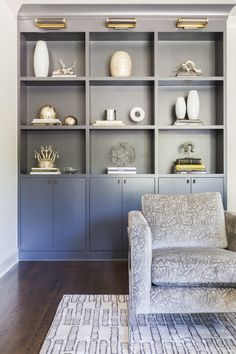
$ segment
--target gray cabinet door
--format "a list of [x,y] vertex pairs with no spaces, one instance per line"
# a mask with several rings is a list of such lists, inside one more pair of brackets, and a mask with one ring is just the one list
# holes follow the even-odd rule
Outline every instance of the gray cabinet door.
[[85,178],[55,178],[54,183],[54,249],[67,251],[85,250]]
[[192,193],[203,192],[220,192],[222,195],[223,198],[224,184],[224,179],[219,177],[213,178],[215,177],[204,177],[202,178],[192,178]]
[[90,179],[90,250],[98,251],[109,251],[122,250],[122,213],[121,215],[122,207],[122,178],[94,178],[96,177]]
[[187,194],[191,192],[191,179],[189,178],[174,177],[166,178],[163,177],[159,178],[158,183],[159,188],[158,191],[159,194]]
[[21,221],[20,238],[20,249],[26,251],[34,251],[53,250],[53,204],[51,179],[43,178],[21,178],[21,206],[20,217]]
[[130,177],[123,179],[123,206],[122,210],[123,222],[123,249],[127,249],[128,247],[127,228],[128,224],[128,212],[134,210],[141,210],[141,203],[142,195],[147,194],[153,194],[155,191],[155,178],[134,178]]

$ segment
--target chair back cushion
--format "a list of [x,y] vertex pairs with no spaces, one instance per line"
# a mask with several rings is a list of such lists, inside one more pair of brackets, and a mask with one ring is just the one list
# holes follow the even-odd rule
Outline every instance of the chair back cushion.
[[208,193],[197,193],[182,195],[161,195],[157,194],[145,195],[142,198],[142,211],[151,229],[152,235],[153,249],[158,248],[181,247],[211,247],[226,248],[228,244],[225,226],[224,211],[220,192],[210,192]]

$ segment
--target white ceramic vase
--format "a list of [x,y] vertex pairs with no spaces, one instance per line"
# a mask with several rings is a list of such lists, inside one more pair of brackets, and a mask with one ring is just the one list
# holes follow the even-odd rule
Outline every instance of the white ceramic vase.
[[200,107],[200,103],[199,96],[197,90],[191,90],[188,95],[187,102],[187,110],[188,118],[191,119],[197,119],[199,115]]
[[46,77],[48,76],[49,68],[49,55],[47,45],[45,41],[39,40],[36,44],[34,54],[34,68],[35,76],[38,77]]
[[176,101],[175,110],[175,112],[177,119],[184,119],[186,114],[186,103],[184,97],[178,97]]
[[132,63],[130,55],[127,52],[123,51],[117,51],[112,55],[110,63],[110,70],[111,76],[116,77],[128,77],[131,75],[132,67]]

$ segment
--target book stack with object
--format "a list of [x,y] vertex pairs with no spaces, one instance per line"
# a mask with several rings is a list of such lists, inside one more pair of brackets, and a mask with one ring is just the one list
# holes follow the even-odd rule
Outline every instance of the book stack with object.
[[137,172],[137,171],[136,167],[107,167],[107,173],[110,174],[136,174]]
[[178,174],[205,174],[206,172],[206,168],[204,164],[202,162],[201,158],[178,158],[180,159],[176,159],[175,164],[173,168],[173,173]]
[[61,174],[61,172],[59,168],[31,168],[31,170],[30,174],[57,174],[55,175]]
[[36,118],[32,120],[31,124],[34,125],[60,125],[62,124],[60,120],[55,118]]
[[176,119],[176,120],[173,125],[176,126],[190,126],[203,125],[203,122],[199,119]]
[[119,120],[98,120],[94,123],[92,124],[95,126],[123,126],[126,125],[122,122],[124,121]]

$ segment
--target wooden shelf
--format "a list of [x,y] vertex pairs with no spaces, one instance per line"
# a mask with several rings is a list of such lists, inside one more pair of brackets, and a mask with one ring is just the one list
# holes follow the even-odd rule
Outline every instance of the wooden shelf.
[[215,84],[221,83],[224,81],[224,77],[220,76],[214,76],[210,77],[164,77],[158,78],[158,82],[159,86],[189,86],[187,85],[196,86],[209,86]]
[[50,126],[50,125],[43,126],[35,125],[21,125],[20,128],[22,130],[60,130],[58,131],[67,130],[83,130],[87,127],[84,125],[66,126],[65,125],[61,126],[55,125]]
[[155,126],[153,125],[132,125],[114,126],[92,126],[92,125],[88,128],[91,130],[154,130],[155,128]]
[[48,85],[55,86],[59,84],[63,86],[72,85],[85,85],[85,77],[76,77],[68,78],[70,77],[65,78],[61,77],[45,77],[41,78],[35,77],[20,77],[20,82],[28,86],[41,86]]
[[224,125],[200,125],[198,126],[160,126],[159,125],[158,130],[222,130],[224,129]]

